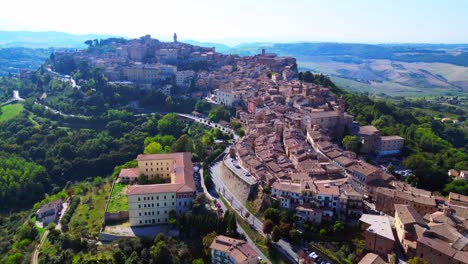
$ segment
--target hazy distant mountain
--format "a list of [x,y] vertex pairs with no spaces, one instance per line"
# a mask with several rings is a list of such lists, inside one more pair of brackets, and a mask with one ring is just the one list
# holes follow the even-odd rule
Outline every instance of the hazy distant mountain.
[[114,36],[106,35],[89,34],[87,35],[76,35],[60,32],[40,32],[18,31],[0,31],[0,48],[15,47],[38,48],[47,48],[51,47],[68,48],[86,48],[84,41],[91,39],[102,39],[109,38]]

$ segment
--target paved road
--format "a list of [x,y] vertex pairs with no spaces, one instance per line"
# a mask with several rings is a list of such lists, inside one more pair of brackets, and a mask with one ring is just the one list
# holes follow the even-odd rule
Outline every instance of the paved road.
[[[221,200],[217,192],[211,190],[211,193],[207,188],[202,178],[201,181],[202,187],[204,191],[204,192],[210,200],[216,200],[217,204],[219,204],[224,212],[228,210],[227,208]],[[249,245],[251,246],[259,253],[263,260],[267,262],[267,263],[271,263],[265,255],[260,251],[256,245],[248,236],[244,229],[238,224],[237,225],[237,232],[245,234],[245,236]],[[201,169],[200,171],[200,175],[203,175],[203,171]]]
[[[224,196],[234,210],[242,216],[248,211],[244,204],[235,197],[224,184],[220,177],[220,166],[222,165],[222,161],[221,161],[214,164],[210,169],[215,189]],[[292,263],[297,263],[298,255],[294,251],[289,243],[281,239],[281,240],[276,243],[278,250],[282,252]],[[247,220],[250,225],[254,229],[263,236],[267,236],[262,232],[263,226],[263,222],[258,219],[253,215],[251,214]]]
[[37,245],[33,253],[31,263],[34,264],[39,264],[38,259],[40,251],[40,250],[48,235],[49,231],[50,230],[46,230],[42,237],[41,238],[39,245]]

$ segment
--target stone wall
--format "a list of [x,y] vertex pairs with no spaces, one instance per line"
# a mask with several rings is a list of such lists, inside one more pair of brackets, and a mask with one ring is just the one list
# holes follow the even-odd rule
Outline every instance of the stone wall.
[[105,224],[121,222],[124,222],[129,220],[129,211],[118,211],[120,212],[112,213],[106,212],[104,218]]

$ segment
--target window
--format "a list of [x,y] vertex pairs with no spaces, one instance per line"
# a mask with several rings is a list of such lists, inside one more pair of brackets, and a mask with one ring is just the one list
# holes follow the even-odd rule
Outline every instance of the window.
[[145,217],[147,214],[147,212],[144,212]]
[[166,202],[164,202],[164,206],[167,206]]
[[153,202],[152,207],[154,207],[154,203]]
[[140,197],[138,197],[138,201],[140,201]]
[[141,205],[138,205],[138,208],[141,208]]
[[164,196],[164,199],[166,199],[166,196]]
[[139,223],[142,224],[142,220],[140,220]]
[[139,216],[141,216],[141,212],[139,212]]
[[144,208],[146,208],[146,204],[144,204]]

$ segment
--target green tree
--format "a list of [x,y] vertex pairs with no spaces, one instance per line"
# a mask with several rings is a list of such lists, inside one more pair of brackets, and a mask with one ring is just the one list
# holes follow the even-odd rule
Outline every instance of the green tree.
[[278,209],[272,208],[268,208],[264,213],[264,217],[265,219],[269,219],[274,222],[272,223],[279,224],[280,222],[280,213]]
[[218,122],[221,120],[229,121],[230,119],[230,114],[228,110],[222,105],[219,105],[217,106],[211,110],[210,111],[208,115],[209,120],[214,122]]
[[468,181],[464,180],[455,180],[451,182],[447,184],[446,184],[443,190],[446,193],[452,192],[464,195],[468,195]]
[[414,257],[414,258],[409,259],[407,263],[410,264],[429,264],[429,262],[423,259],[418,257]]
[[113,257],[114,263],[119,264],[125,264],[125,255],[121,252],[123,251],[118,250],[113,253]]
[[323,228],[322,229],[321,228],[319,232],[320,236],[326,236],[327,234],[327,230]]
[[177,138],[183,133],[182,129],[183,130],[185,126],[184,124],[175,113],[169,113],[171,114],[167,114],[161,118],[158,122],[158,131],[162,134],[166,134],[173,135]]
[[138,176],[137,182],[139,185],[143,185],[148,184],[149,181],[148,176],[142,173]]
[[175,141],[173,145],[172,143],[171,151],[174,152],[192,152],[192,142],[188,135],[184,134]]
[[157,154],[164,153],[164,151],[161,145],[157,142],[152,142],[146,146],[144,150],[144,154]]
[[211,104],[205,100],[199,100],[195,105],[195,111],[205,114],[208,113],[211,108]]
[[273,229],[274,225],[274,223],[269,219],[268,219],[264,221],[263,226],[263,233],[267,234],[267,235],[271,233]]
[[342,141],[344,148],[347,150],[354,151],[352,152],[358,153],[360,152],[361,144],[359,138],[360,137],[347,135],[347,136],[344,137]]
[[203,237],[202,241],[203,247],[203,251],[205,256],[208,257],[211,255],[211,251],[210,247],[215,238],[216,238],[217,234],[214,230],[213,232],[208,233],[207,235]]
[[152,247],[151,252],[151,256],[154,263],[172,263],[172,259],[171,254],[169,250],[165,241],[159,241],[156,245]]
[[344,226],[341,222],[337,220],[337,222],[336,220],[333,226],[333,231],[335,235],[340,233],[344,231]]
[[301,233],[296,229],[291,229],[289,232],[289,236],[292,243],[299,243],[301,239]]
[[278,226],[274,226],[272,231],[271,238],[273,242],[278,242],[280,240],[281,236],[281,231],[279,227]]

